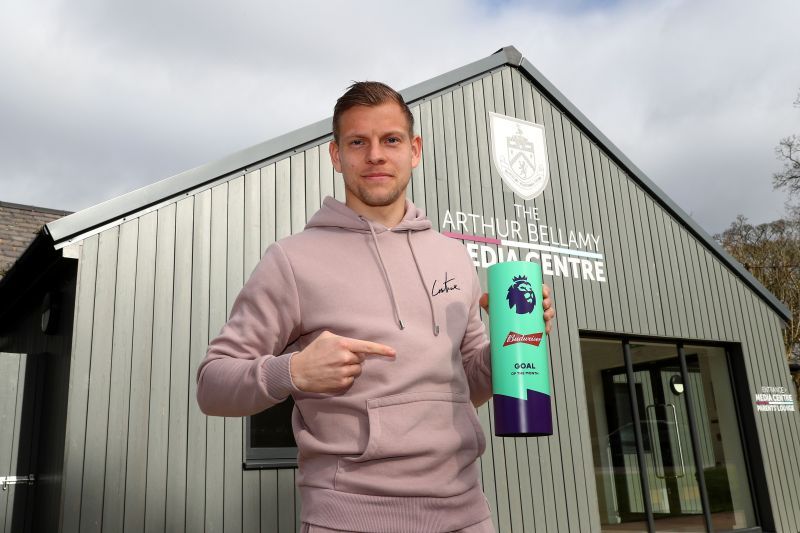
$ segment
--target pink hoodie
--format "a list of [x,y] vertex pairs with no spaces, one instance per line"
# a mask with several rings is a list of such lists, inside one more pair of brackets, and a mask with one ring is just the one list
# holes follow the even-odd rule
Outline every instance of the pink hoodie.
[[[271,245],[240,293],[219,336],[210,343],[207,356],[198,370],[197,402],[205,414],[221,416],[253,415],[292,396],[296,403],[292,421],[299,452],[298,484],[302,500],[302,521],[345,531],[386,532],[440,532],[458,530],[486,519],[491,514],[479,485],[477,460],[487,444],[473,405],[481,405],[492,395],[489,342],[480,319],[478,301],[481,291],[476,273],[463,245],[434,231],[424,213],[408,202],[403,220],[392,229],[370,222],[333,198],[328,198],[303,231]],[[288,345],[301,350],[325,330],[339,335],[382,343],[396,349],[396,359],[368,355],[361,375],[346,392],[338,394],[306,393],[296,388],[290,378]]]

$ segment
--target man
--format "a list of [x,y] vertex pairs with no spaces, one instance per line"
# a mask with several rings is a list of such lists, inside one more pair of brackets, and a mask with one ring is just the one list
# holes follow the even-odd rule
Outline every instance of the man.
[[[485,439],[474,408],[492,396],[489,345],[478,308],[488,303],[463,245],[432,230],[430,221],[404,197],[411,173],[420,160],[422,140],[413,134],[413,117],[399,94],[381,83],[365,82],[353,84],[335,105],[330,153],[334,168],[344,176],[346,203],[327,198],[302,232],[271,245],[234,303],[229,320],[211,346],[198,372],[198,404],[209,415],[242,416],[254,414],[293,396],[296,406],[291,420],[298,447],[298,476],[304,532],[493,532],[488,505],[479,485],[477,459],[485,450]],[[546,285],[543,300],[548,331],[554,314]],[[290,344],[299,351],[283,353]]]

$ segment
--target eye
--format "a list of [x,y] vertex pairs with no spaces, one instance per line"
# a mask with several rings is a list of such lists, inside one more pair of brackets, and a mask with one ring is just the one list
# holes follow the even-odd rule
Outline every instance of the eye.
[[349,144],[352,146],[360,146],[364,144],[364,141],[360,139],[354,139],[349,142]]
[[401,140],[399,137],[393,136],[388,138],[387,138],[386,142],[389,144],[397,144],[401,142]]

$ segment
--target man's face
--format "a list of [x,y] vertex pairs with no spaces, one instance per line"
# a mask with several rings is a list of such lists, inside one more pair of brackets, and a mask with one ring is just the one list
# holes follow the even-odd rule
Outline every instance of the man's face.
[[348,205],[375,207],[388,206],[405,201],[405,191],[413,169],[419,162],[421,151],[421,140],[419,136],[409,137],[408,122],[400,106],[394,102],[389,102],[372,107],[356,106],[346,111],[339,118],[339,142],[331,141],[329,149],[334,168],[343,175]]

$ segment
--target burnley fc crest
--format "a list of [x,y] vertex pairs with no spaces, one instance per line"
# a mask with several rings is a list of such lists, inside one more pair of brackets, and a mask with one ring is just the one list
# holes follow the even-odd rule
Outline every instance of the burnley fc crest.
[[500,114],[489,112],[491,138],[490,147],[493,162],[502,179],[511,190],[524,200],[530,200],[541,194],[549,180],[549,168],[547,162],[546,146],[543,126]]

